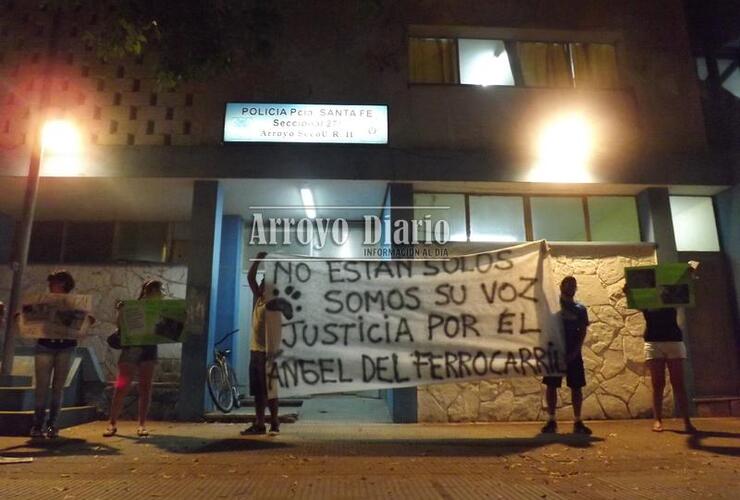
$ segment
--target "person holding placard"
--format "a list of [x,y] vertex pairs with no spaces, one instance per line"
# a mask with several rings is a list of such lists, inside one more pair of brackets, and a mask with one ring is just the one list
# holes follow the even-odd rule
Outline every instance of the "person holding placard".
[[[592,431],[581,421],[582,393],[582,387],[586,386],[584,364],[581,351],[589,323],[587,308],[574,300],[577,287],[577,280],[572,276],[567,276],[562,281],[560,285],[561,296],[560,300],[561,308],[561,316],[565,338],[566,352],[566,384],[570,388],[574,417],[573,433],[590,435]],[[562,384],[562,376],[545,376],[542,381],[546,386],[546,398],[548,414],[548,421],[541,431],[543,433],[554,433],[558,430],[555,415],[557,400],[557,390]]]
[[264,293],[264,280],[258,284],[256,280],[257,268],[267,252],[260,252],[252,263],[247,276],[249,285],[255,297],[252,319],[252,329],[250,343],[250,365],[249,370],[250,394],[254,397],[256,418],[254,424],[242,431],[241,435],[261,435],[266,433],[265,418],[265,410],[269,405],[271,421],[270,433],[279,433],[278,398],[268,398],[267,367],[268,362],[267,355],[268,346],[267,331],[267,303]]
[[[138,370],[139,381],[138,388],[139,395],[138,414],[139,425],[137,429],[137,436],[142,437],[150,436],[146,426],[147,415],[151,401],[151,391],[154,372],[158,357],[158,350],[157,345],[144,345],[140,346],[122,346],[118,364],[118,373],[115,384],[115,389],[111,405],[109,424],[102,436],[111,437],[117,435],[117,421],[123,406],[124,399],[130,388],[134,374]],[[163,298],[162,281],[148,280],[142,286],[138,300],[159,300]],[[120,330],[120,308],[123,304],[119,302],[116,307]]]
[[[665,383],[665,372],[668,368],[671,385],[684,421],[685,432],[692,433],[698,432],[690,420],[687,394],[685,384],[683,366],[687,353],[683,339],[683,335],[677,321],[677,310],[673,306],[653,309],[640,309],[646,322],[646,327],[644,333],[646,364],[650,372],[652,387],[652,402],[654,421],[652,428],[654,432],[663,432],[662,414],[663,398]],[[689,267],[692,273],[698,266],[699,262],[691,261]],[[629,294],[630,290],[629,284],[625,284],[624,289],[625,294]]]
[[[56,421],[62,405],[64,387],[75,349],[77,345],[77,340],[71,339],[57,339],[39,338],[36,344],[34,360],[35,370],[35,406],[33,423],[30,432],[31,438],[38,438],[43,437],[45,432],[48,438],[57,438],[59,430]],[[49,292],[55,294],[68,294],[75,288],[75,280],[69,272],[62,270],[58,270],[48,275],[47,279]],[[46,419],[47,405],[50,381],[52,387],[51,402],[49,409],[48,421]]]

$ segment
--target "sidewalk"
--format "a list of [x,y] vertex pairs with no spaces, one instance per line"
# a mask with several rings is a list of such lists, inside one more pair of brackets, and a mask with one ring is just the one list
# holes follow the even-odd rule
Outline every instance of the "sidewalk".
[[[705,432],[693,437],[672,430],[681,428],[680,421],[668,420],[663,434],[651,433],[649,420],[590,422],[594,435],[589,438],[567,434],[538,436],[539,423],[448,425],[343,424],[323,422],[285,424],[279,437],[239,437],[240,426],[232,424],[193,424],[152,422],[150,439],[135,439],[135,422],[122,422],[118,438],[101,438],[106,423],[97,422],[62,431],[59,441],[29,444],[26,438],[0,437],[0,455],[7,457],[34,457],[33,463],[0,465],[0,498],[46,499],[249,498],[401,498],[405,499],[534,498],[624,499],[629,498],[740,498],[740,418],[696,419],[696,426]],[[569,432],[570,423],[561,423],[560,432]]]

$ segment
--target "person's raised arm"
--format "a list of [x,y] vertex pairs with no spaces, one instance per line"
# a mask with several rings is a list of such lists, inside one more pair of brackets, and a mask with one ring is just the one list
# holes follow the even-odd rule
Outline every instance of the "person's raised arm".
[[263,251],[258,253],[256,257],[253,261],[248,272],[247,277],[248,282],[251,290],[255,297],[259,296],[259,286],[256,280],[257,271],[260,263],[268,253]]

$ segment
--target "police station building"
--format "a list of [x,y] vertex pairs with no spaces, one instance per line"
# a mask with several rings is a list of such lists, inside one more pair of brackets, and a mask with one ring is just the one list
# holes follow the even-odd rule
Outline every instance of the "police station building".
[[[740,169],[713,152],[706,140],[700,81],[680,2],[581,2],[575,10],[568,1],[529,3],[507,1],[475,2],[391,2],[371,16],[340,0],[316,12],[315,2],[293,2],[279,10],[284,28],[273,38],[271,56],[208,81],[186,82],[171,91],[158,88],[149,59],[98,61],[81,36],[94,14],[68,12],[61,21],[59,46],[50,76],[42,76],[51,13],[19,1],[2,13],[0,60],[0,299],[6,302],[11,284],[14,240],[21,217],[30,153],[29,132],[39,107],[40,78],[51,78],[51,105],[60,118],[73,122],[81,140],[77,153],[46,151],[23,290],[40,291],[50,270],[64,268],[75,276],[78,292],[93,295],[97,333],[80,344],[77,404],[106,407],[104,385],[115,377],[117,353],[104,340],[114,328],[116,299],[133,299],[144,279],[160,279],[170,297],[187,298],[191,333],[184,344],[161,345],[153,416],[199,420],[210,410],[204,376],[216,342],[233,329],[241,330],[221,347],[230,347],[240,384],[247,388],[252,295],[245,276],[252,257],[262,251],[330,258],[390,257],[410,246],[381,240],[363,246],[367,221],[381,229],[398,221],[420,220],[417,237],[447,228],[446,255],[478,252],[545,238],[551,246],[554,280],[573,274],[579,283],[577,299],[587,306],[591,323],[583,351],[587,375],[583,414],[586,419],[645,417],[651,414],[650,383],[644,371],[642,314],[625,306],[623,267],[692,260],[701,260],[695,308],[686,310],[683,323],[689,354],[690,393],[699,415],[738,412],[738,291],[740,287]],[[535,377],[435,385],[343,395],[384,404],[392,422],[512,421],[544,418],[541,381]],[[313,225],[319,219],[347,230],[345,241],[298,241],[296,224]],[[260,238],[255,222],[268,226],[277,220],[291,228],[273,243]],[[19,343],[14,371],[31,373],[30,350]],[[567,390],[559,413],[571,415]],[[331,413],[332,398],[320,402]]]

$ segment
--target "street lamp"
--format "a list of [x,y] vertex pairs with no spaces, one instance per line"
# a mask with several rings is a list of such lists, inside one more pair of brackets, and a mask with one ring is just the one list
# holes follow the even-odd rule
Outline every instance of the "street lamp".
[[69,121],[54,119],[45,121],[34,135],[32,144],[22,220],[16,240],[15,258],[13,264],[13,278],[8,307],[8,320],[6,325],[0,376],[7,377],[11,375],[13,365],[15,341],[15,333],[13,317],[19,308],[23,274],[27,264],[33,220],[35,212],[40,174],[43,166],[44,175],[73,175],[78,173],[80,144],[78,129]]

